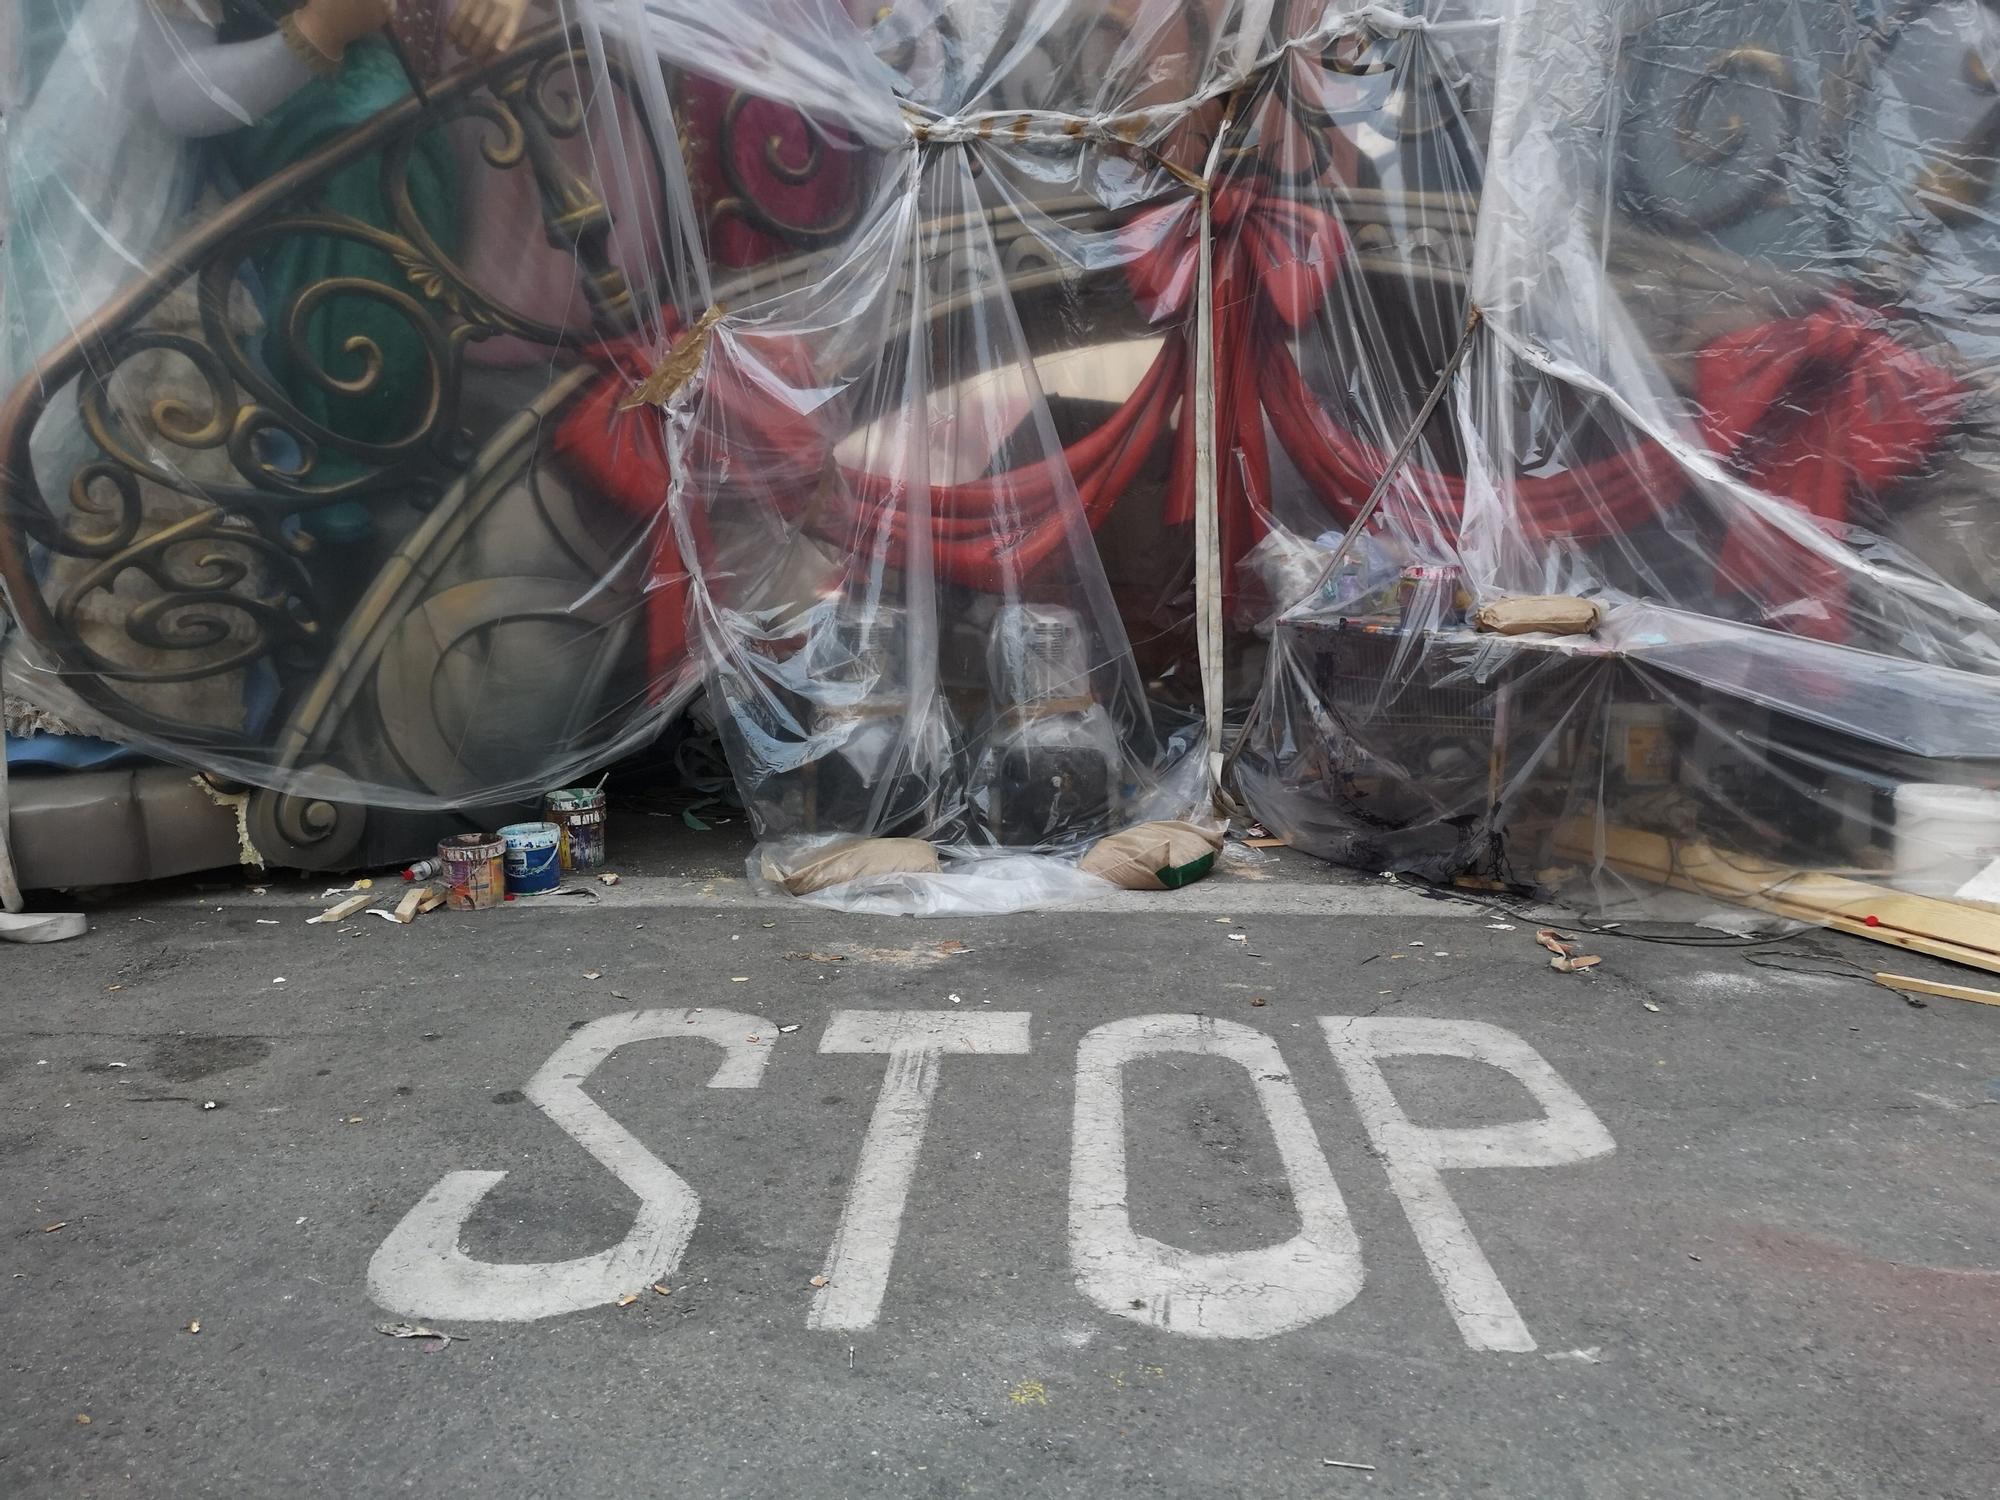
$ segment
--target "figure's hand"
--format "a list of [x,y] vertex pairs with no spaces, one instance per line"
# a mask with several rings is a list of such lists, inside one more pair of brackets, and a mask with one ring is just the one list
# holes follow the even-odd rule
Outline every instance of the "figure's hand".
[[476,62],[485,62],[511,48],[518,37],[529,0],[458,0],[447,27],[447,36],[458,49]]
[[349,44],[384,28],[393,16],[393,0],[305,0],[295,14],[295,24],[310,42],[330,59],[339,60]]

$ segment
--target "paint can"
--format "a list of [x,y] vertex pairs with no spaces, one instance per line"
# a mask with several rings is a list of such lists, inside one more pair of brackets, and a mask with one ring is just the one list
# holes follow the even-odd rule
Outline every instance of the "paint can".
[[531,896],[552,892],[561,882],[559,859],[560,831],[554,823],[532,822],[506,826],[499,830],[505,845],[505,883],[507,892],[516,896]]
[[438,852],[447,888],[447,906],[453,910],[479,910],[501,905],[505,895],[505,842],[493,835],[484,833],[469,833],[452,836],[440,842]]
[[587,871],[599,868],[605,863],[608,820],[607,796],[601,788],[569,788],[548,793],[545,799],[545,817],[561,831],[559,858],[562,870],[569,872]]
[[1892,883],[1903,890],[1948,898],[2000,856],[2000,792],[1967,785],[1922,783],[1907,783],[1898,787],[1893,795],[1895,872]]

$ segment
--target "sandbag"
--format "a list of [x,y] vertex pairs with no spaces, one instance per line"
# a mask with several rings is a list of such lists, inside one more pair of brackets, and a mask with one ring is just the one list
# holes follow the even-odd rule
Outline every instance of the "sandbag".
[[1588,633],[1594,630],[1600,616],[1599,606],[1591,601],[1571,596],[1514,596],[1480,606],[1474,617],[1478,629],[1509,636],[1538,632],[1563,635]]
[[1180,820],[1142,823],[1100,839],[1083,857],[1080,868],[1128,890],[1167,890],[1180,888],[1208,875],[1223,844],[1223,831]]
[[803,852],[795,862],[766,859],[762,873],[764,878],[796,897],[811,894],[864,877],[908,873],[937,873],[941,869],[936,849],[923,840],[901,838],[877,838],[844,842]]

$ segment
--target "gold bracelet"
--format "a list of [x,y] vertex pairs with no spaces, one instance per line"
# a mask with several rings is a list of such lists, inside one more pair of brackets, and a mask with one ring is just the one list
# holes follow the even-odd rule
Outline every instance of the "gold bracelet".
[[293,53],[313,72],[324,77],[338,74],[342,64],[342,57],[327,53],[322,46],[308,35],[299,24],[296,10],[287,12],[278,20],[278,29]]

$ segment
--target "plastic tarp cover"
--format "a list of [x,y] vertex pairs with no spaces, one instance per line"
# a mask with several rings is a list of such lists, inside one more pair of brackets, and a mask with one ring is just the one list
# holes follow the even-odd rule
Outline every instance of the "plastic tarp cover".
[[[1112,827],[1203,810],[1215,771],[1254,816],[1304,849],[1360,867],[1558,887],[1603,906],[1644,906],[1670,887],[1800,915],[1799,868],[1950,893],[2000,855],[2000,619],[1993,607],[1995,161],[2000,23],[1979,0],[1418,0],[568,1],[535,5],[522,43],[491,62],[456,58],[446,2],[414,5],[276,102],[230,90],[227,51],[269,39],[282,6],[197,5],[170,29],[140,0],[28,0],[8,85],[3,577],[46,679],[139,743],[296,796],[454,807],[556,785],[640,742],[705,687],[756,831],[774,849],[852,835],[926,838],[962,862],[1074,854]],[[1599,606],[1593,632],[1496,636],[1475,628],[1478,605],[1521,595],[1575,595]],[[197,139],[173,135],[158,101],[190,75],[227,118]]]

